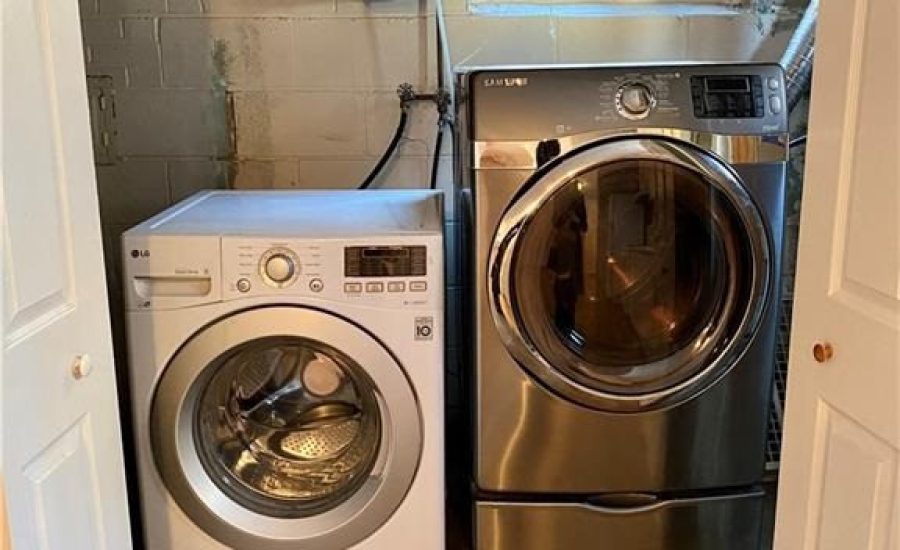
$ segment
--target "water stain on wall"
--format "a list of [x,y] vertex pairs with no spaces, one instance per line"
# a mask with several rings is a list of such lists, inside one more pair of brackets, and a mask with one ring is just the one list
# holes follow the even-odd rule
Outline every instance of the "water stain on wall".
[[[214,39],[210,53],[213,71],[210,84],[220,101],[216,102],[218,110],[214,119],[220,123],[216,131],[227,138],[229,152],[221,160],[228,162],[228,188],[234,188],[238,182],[248,178],[241,176],[243,164],[239,144],[249,139],[254,145],[254,150],[271,150],[271,123],[268,97],[265,93],[241,92],[233,89],[239,80],[246,82],[263,81],[262,62],[258,30],[241,27],[235,44],[224,38]],[[238,110],[239,106],[241,110],[239,117]]]

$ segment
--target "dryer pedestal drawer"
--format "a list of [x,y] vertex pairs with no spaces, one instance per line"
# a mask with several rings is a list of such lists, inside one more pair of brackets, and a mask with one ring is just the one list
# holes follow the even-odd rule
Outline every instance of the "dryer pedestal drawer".
[[634,507],[604,507],[578,503],[507,502],[485,501],[476,503],[476,549],[481,550],[707,550],[759,550],[763,510],[764,492],[754,491],[730,495],[659,501],[649,505]]

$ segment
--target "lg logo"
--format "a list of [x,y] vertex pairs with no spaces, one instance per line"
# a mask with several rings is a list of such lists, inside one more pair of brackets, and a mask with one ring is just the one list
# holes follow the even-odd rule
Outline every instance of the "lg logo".
[[434,322],[433,317],[417,317],[415,320],[415,340],[422,341],[429,341],[433,339],[433,326]]
[[136,249],[132,249],[130,253],[131,257],[136,259],[139,258],[146,258],[150,256],[150,251],[145,249],[143,250]]

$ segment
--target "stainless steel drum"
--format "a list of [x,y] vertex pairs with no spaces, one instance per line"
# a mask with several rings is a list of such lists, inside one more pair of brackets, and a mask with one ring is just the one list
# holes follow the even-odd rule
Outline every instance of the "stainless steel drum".
[[251,342],[234,349],[211,368],[211,380],[197,382],[206,385],[199,402],[194,435],[203,466],[222,491],[248,508],[265,514],[286,517],[305,517],[332,508],[354,492],[370,471],[378,452],[381,421],[372,381],[352,359],[326,344],[300,337],[274,337]]

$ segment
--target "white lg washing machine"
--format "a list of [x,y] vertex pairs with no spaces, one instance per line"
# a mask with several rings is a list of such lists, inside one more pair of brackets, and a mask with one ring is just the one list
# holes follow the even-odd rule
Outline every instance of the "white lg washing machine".
[[146,545],[149,550],[273,549],[439,549],[444,547],[443,433],[443,289],[442,196],[430,191],[374,191],[202,192],[126,232],[123,237],[130,348],[130,373]]

